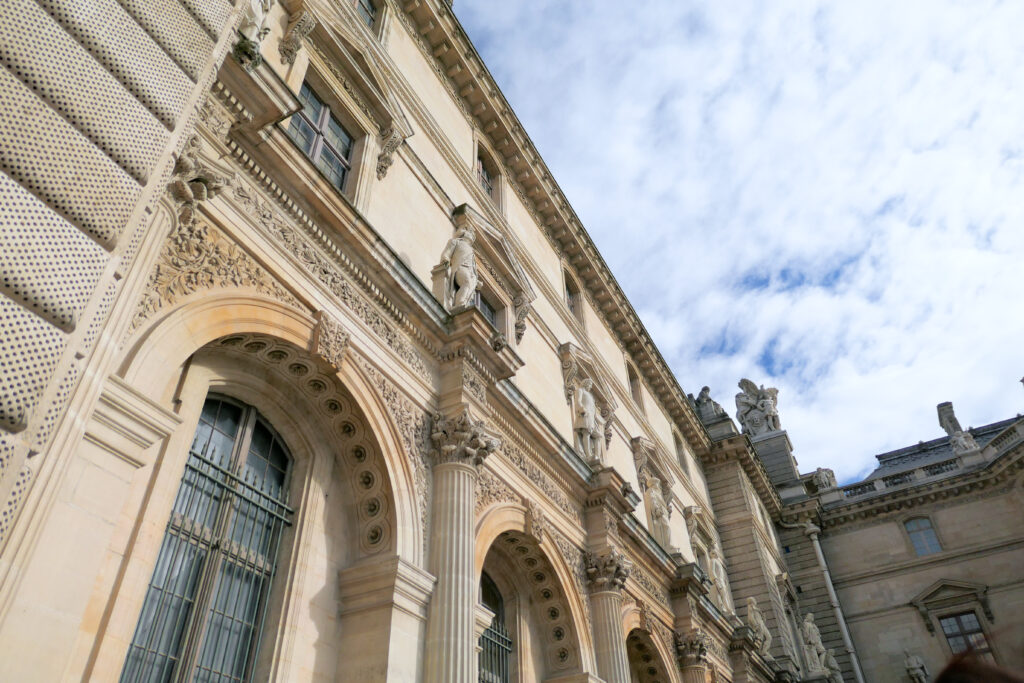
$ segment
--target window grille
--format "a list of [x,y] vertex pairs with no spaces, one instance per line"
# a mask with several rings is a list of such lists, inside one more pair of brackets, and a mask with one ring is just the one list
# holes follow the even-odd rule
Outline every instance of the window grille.
[[292,510],[286,505],[286,486],[291,459],[283,443],[252,407],[213,397],[206,400],[199,422],[121,678],[121,683],[179,681],[223,682],[252,680],[283,528],[291,523]]
[[929,518],[916,518],[905,521],[905,527],[917,555],[920,556],[941,552],[942,548]]
[[342,126],[330,109],[313,91],[308,83],[303,83],[298,97],[303,104],[303,109],[291,117],[287,133],[303,152],[337,189],[342,190],[351,166],[351,156],[353,145],[353,138]]
[[479,643],[481,650],[479,656],[479,683],[509,683],[510,677],[510,663],[512,648],[512,640],[508,635],[503,624],[496,619],[481,635]]

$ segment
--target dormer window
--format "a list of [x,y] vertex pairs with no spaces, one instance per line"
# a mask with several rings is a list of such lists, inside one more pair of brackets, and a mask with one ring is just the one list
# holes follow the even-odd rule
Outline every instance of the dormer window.
[[359,15],[368,28],[373,28],[377,17],[377,9],[371,0],[356,0],[356,8]]

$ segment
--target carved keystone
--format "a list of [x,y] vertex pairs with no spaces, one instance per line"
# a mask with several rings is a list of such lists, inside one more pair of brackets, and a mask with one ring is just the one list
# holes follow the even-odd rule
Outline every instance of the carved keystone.
[[317,323],[312,350],[323,358],[336,370],[340,369],[348,348],[350,335],[338,321],[325,311],[321,310],[316,315]]

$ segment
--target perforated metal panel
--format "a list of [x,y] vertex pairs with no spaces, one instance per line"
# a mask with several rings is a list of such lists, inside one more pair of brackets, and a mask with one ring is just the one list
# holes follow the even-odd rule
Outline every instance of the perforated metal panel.
[[204,28],[211,37],[216,38],[222,30],[231,11],[231,4],[225,0],[181,0],[182,3]]
[[62,219],[8,176],[0,171],[0,290],[30,309],[66,331],[72,330],[97,282],[107,259],[106,251],[80,231]]
[[[0,62],[137,180],[143,185],[170,137],[167,129],[127,90],[32,0],[7,0],[4,21],[0,22]],[[38,49],[39,36],[46,36],[46,50]]]
[[121,4],[153,38],[194,81],[198,81],[203,65],[212,52],[213,42],[188,11],[176,0],[119,0]]
[[24,428],[56,366],[64,346],[64,337],[62,332],[9,298],[0,294],[0,337],[3,341],[0,351],[0,425],[11,431],[18,431]]
[[105,245],[112,246],[126,223],[140,192],[140,186],[113,161],[49,107],[5,68],[0,68],[0,100],[5,104],[0,110],[0,168],[74,224]]
[[[98,61],[142,102],[167,128],[173,128],[194,84],[191,80],[115,0],[91,0],[85,3],[78,0],[38,0],[39,4]],[[0,15],[6,14],[5,10],[0,9]]]

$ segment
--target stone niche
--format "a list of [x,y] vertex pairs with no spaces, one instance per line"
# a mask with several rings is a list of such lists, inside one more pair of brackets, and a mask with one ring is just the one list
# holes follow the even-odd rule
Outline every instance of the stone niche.
[[566,399],[571,409],[575,451],[594,469],[603,468],[606,463],[605,454],[611,440],[614,411],[617,407],[608,382],[601,378],[591,356],[569,341],[557,348],[562,366]]

